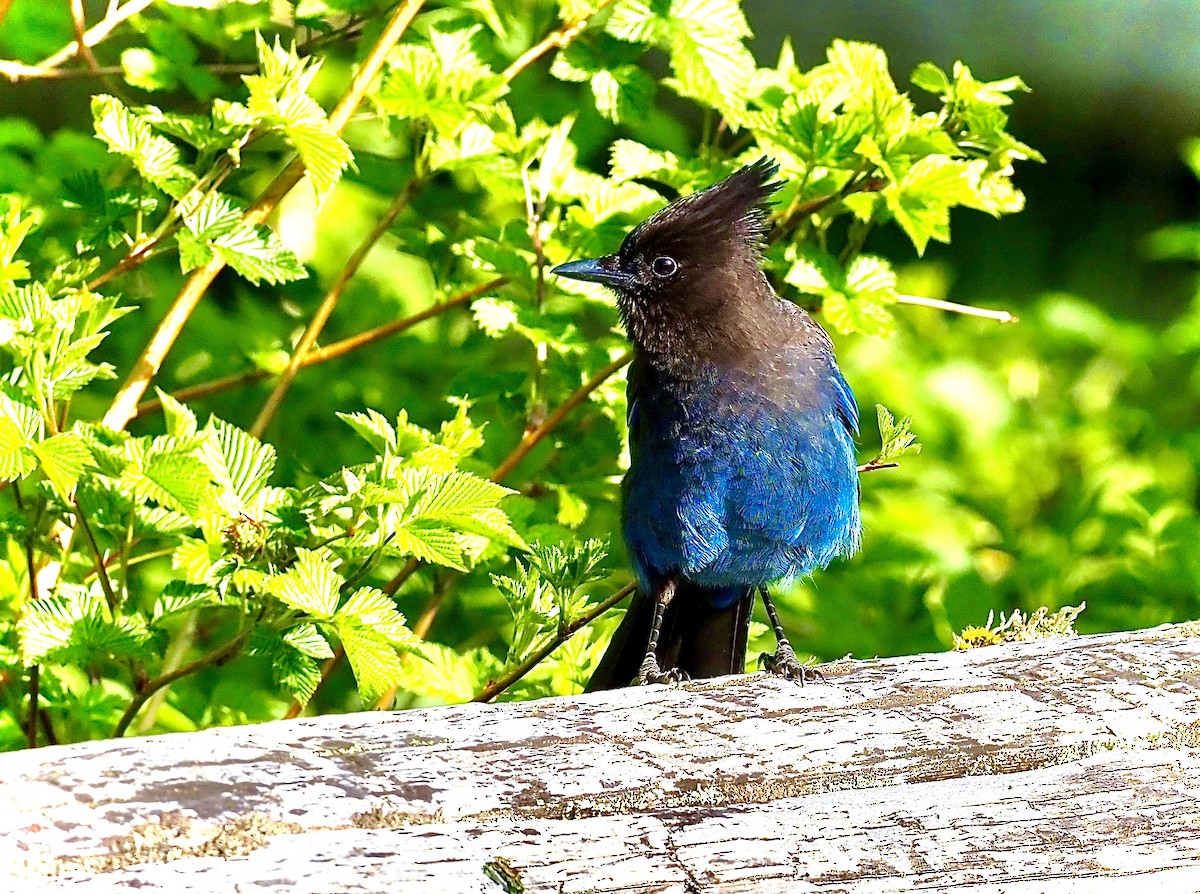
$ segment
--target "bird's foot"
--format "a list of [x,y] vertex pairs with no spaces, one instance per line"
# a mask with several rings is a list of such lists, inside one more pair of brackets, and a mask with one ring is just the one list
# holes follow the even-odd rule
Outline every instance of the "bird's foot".
[[791,646],[785,641],[779,645],[774,654],[762,653],[759,657],[759,664],[768,673],[804,684],[810,682],[825,682],[825,678],[818,669],[809,664],[800,662]]
[[658,684],[675,685],[688,679],[687,674],[677,668],[671,668],[665,671],[661,669],[654,655],[650,654],[646,656],[633,683],[635,685],[645,685]]

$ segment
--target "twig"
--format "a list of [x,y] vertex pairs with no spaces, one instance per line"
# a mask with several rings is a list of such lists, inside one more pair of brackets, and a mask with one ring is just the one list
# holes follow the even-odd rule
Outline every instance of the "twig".
[[[508,282],[507,277],[499,277],[463,292],[408,317],[373,328],[309,352],[299,361],[302,368],[335,359],[360,348],[384,339],[436,316],[452,308],[468,303],[480,295],[498,288]],[[270,378],[274,374],[268,370],[255,369],[181,389],[171,395],[178,400],[185,402]],[[136,416],[161,410],[161,401],[154,399],[138,405]]]
[[965,315],[994,320],[1001,323],[1015,323],[1019,318],[1007,311],[999,311],[975,307],[928,297],[909,295],[897,295],[898,303],[927,307]]
[[473,697],[473,702],[487,702],[516,683],[570,638],[574,633],[594,620],[634,592],[637,584],[629,583],[562,628],[506,675],[488,684]]
[[776,226],[768,238],[769,242],[773,243],[784,237],[791,227],[793,221],[816,213],[854,193],[879,191],[887,185],[887,181],[878,177],[868,177],[860,180],[852,178],[845,186],[836,193],[804,201],[799,201],[799,195],[777,219]]
[[395,197],[380,219],[354,251],[329,289],[296,345],[286,367],[279,376],[275,386],[249,430],[252,436],[261,437],[286,395],[306,356],[311,350],[333,311],[344,293],[346,286],[359,269],[372,248],[389,228],[402,209],[406,207],[422,182],[414,176]]
[[249,638],[249,631],[243,631],[226,643],[199,659],[149,681],[136,693],[115,728],[111,738],[121,738],[146,702],[155,693],[181,679],[208,667],[219,665],[237,654]]
[[633,360],[634,352],[630,350],[600,369],[586,382],[575,391],[536,427],[526,432],[516,447],[496,468],[491,477],[493,481],[500,482],[510,474],[513,470],[544,437],[556,428],[568,414],[609,378]]
[[90,70],[94,72],[98,71],[100,67],[95,56],[85,40],[86,24],[82,0],[70,0],[69,4],[76,37],[77,50],[76,55],[82,58]]
[[519,74],[548,51],[557,48],[561,49],[573,41],[585,28],[594,15],[611,4],[614,0],[601,0],[592,12],[568,23],[565,23],[545,36],[542,41],[530,48],[506,68],[502,74],[503,83],[509,83]]
[[28,747],[33,748],[38,747],[38,738],[39,718],[41,711],[39,707],[40,685],[40,664],[33,664],[29,671],[29,709],[26,722],[26,738]]
[[[105,427],[121,431],[136,414],[138,404],[185,324],[209,286],[226,264],[221,257],[215,258],[192,272],[134,366],[102,420]],[[329,119],[332,129],[340,133],[364,98],[367,89],[384,64],[388,55],[425,0],[406,0],[395,11],[361,65]],[[261,223],[305,173],[305,164],[297,157],[288,164],[245,213],[244,220],[253,226]]]
[[96,573],[105,595],[110,612],[115,616],[117,611],[117,598],[107,571],[104,560],[95,537],[77,498],[73,501],[78,525],[82,530],[93,554]]
[[2,23],[11,6],[13,0],[0,0],[0,23]]
[[[28,688],[29,698],[29,710],[26,729],[27,743],[31,749],[38,746],[38,727],[40,684],[40,665],[34,664],[30,667]],[[40,509],[35,515],[34,523],[30,526],[29,533],[24,542],[27,569],[30,605],[35,604],[40,599],[38,580],[33,541],[33,533],[37,528]],[[12,486],[14,499],[19,511],[24,512],[25,508],[18,481],[14,481]]]
[[861,474],[878,470],[885,469],[895,468],[899,467],[899,463],[890,461],[883,461],[877,458],[865,463],[857,466],[857,472]]
[[86,31],[81,40],[76,40],[32,66],[22,66],[32,71],[15,78],[11,72],[7,75],[13,80],[19,80],[23,77],[43,77],[42,73],[59,67],[64,62],[79,54],[80,46],[85,48],[94,47],[108,36],[113,29],[127,19],[137,15],[151,5],[154,0],[130,0],[126,5],[114,8],[98,22]]
[[[93,78],[106,78],[124,74],[123,68],[114,65],[91,68],[59,68],[44,70],[31,66],[25,66],[6,60],[0,60],[0,75],[6,75],[19,68],[22,74],[15,80],[69,80]],[[234,75],[255,74],[259,69],[259,65],[248,63],[209,63],[194,66],[215,75]],[[0,0],[1,7],[5,0]]]
[[409,559],[397,574],[392,577],[382,589],[383,592],[389,596],[394,595],[399,588],[420,566],[420,561],[414,557]]

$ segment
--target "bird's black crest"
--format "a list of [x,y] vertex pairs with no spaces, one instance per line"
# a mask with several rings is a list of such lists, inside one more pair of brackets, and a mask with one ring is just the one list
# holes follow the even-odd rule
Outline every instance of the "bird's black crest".
[[734,240],[755,249],[760,246],[768,226],[769,208],[765,201],[783,185],[772,179],[778,172],[778,165],[764,156],[712,186],[679,199],[638,225],[626,238],[621,253],[650,246],[662,249],[691,246],[711,249]]

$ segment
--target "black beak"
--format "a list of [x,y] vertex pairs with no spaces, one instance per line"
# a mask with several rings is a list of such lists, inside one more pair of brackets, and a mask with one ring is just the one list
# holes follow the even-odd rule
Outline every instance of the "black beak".
[[549,272],[556,275],[582,281],[599,283],[612,287],[616,287],[624,281],[626,277],[620,269],[617,257],[613,254],[596,259],[588,259],[571,262],[557,266]]

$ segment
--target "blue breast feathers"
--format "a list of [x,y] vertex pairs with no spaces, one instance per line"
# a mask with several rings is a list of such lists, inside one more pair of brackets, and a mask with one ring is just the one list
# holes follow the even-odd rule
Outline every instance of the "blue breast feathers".
[[681,383],[642,367],[630,379],[630,440],[632,463],[624,485],[625,534],[635,568],[645,587],[677,574],[702,587],[720,589],[759,586],[782,578],[805,574],[857,549],[860,533],[854,442],[859,417],[850,389],[831,360],[815,369],[805,362],[805,376],[791,379],[791,390],[779,388],[778,367],[761,377],[744,370],[704,370]]

